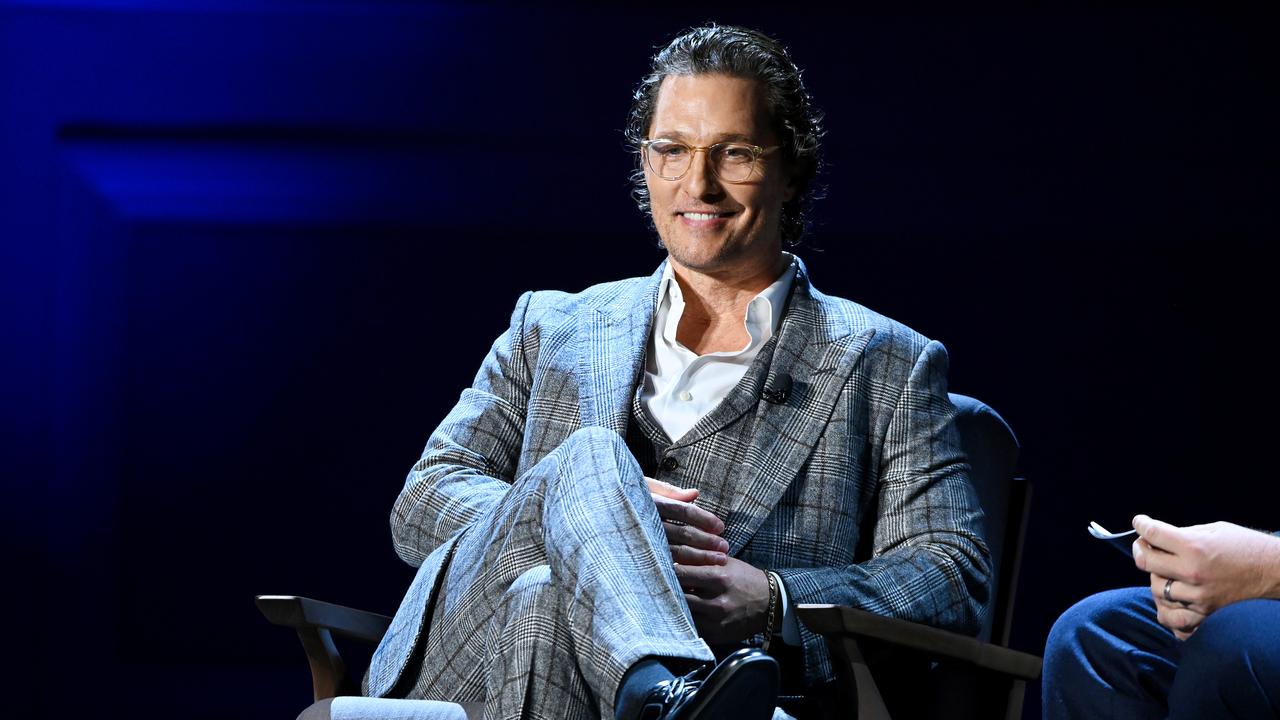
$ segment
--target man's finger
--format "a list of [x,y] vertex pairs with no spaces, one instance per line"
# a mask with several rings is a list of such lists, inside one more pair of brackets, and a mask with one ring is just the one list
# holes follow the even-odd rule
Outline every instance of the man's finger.
[[718,619],[724,615],[723,607],[712,599],[703,598],[697,595],[686,592],[684,595],[686,602],[692,614],[696,617],[703,618]]
[[1157,618],[1160,624],[1176,633],[1180,632],[1189,635],[1194,632],[1205,618],[1204,616],[1191,610],[1181,609],[1176,610],[1158,606]]
[[690,503],[655,495],[654,500],[660,516],[663,520],[678,522],[695,527],[711,534],[718,535],[724,531],[724,524],[718,517],[706,510]]
[[676,564],[705,566],[712,565],[727,565],[727,555],[723,552],[706,550],[685,545],[672,545],[670,549],[673,560]]
[[1154,547],[1176,555],[1182,548],[1183,544],[1182,530],[1176,526],[1139,514],[1133,518],[1132,524],[1138,535]]
[[[1200,587],[1191,585],[1185,582],[1174,579],[1171,585],[1169,582],[1170,578],[1152,573],[1151,578],[1151,591],[1157,605],[1172,610],[1187,610],[1200,614],[1204,614],[1204,609],[1200,604],[1204,597],[1204,592]],[[1164,597],[1166,585],[1168,589],[1168,597]]]
[[703,598],[711,598],[723,593],[727,588],[727,574],[723,567],[717,566],[689,566],[677,564],[674,571],[682,588],[686,593],[696,595]]
[[[711,601],[685,591],[684,596],[686,603],[695,619],[695,624],[712,615],[716,607]],[[704,634],[700,630],[700,635]]]
[[693,502],[699,494],[699,490],[690,488],[681,488],[672,484],[652,478],[645,477],[648,488],[651,494],[684,502]]
[[1185,577],[1185,560],[1179,556],[1171,553],[1153,545],[1143,538],[1139,538],[1133,544],[1133,552],[1135,564],[1139,569],[1158,576],[1180,580]]
[[[1171,611],[1184,607],[1177,600],[1173,593],[1175,587],[1181,589],[1175,581],[1173,585],[1169,585],[1169,578],[1153,572],[1150,576],[1150,590],[1155,603],[1159,608],[1163,608]],[[1167,586],[1169,589],[1169,597],[1165,598],[1165,592]]]
[[1180,595],[1187,588],[1176,580],[1170,588],[1170,596],[1167,600],[1163,593],[1169,578],[1151,575],[1151,591],[1155,602],[1158,623],[1171,630],[1182,639],[1191,634],[1205,618],[1206,614],[1180,602],[1184,599]]
[[708,551],[726,553],[729,548],[728,543],[721,537],[704,531],[690,525],[676,524],[668,522],[663,522],[669,545],[673,546],[682,545]]

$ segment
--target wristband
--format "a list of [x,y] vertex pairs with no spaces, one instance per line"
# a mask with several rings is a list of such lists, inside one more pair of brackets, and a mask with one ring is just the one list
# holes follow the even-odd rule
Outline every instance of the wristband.
[[767,652],[778,625],[780,617],[780,599],[779,580],[773,572],[764,571],[769,585],[769,599],[766,614],[766,625],[763,635],[762,651]]

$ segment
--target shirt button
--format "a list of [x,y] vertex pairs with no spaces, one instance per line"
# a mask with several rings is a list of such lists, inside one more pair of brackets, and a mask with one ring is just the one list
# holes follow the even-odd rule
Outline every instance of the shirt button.
[[661,463],[661,468],[665,471],[671,471],[675,470],[679,467],[679,463],[675,457],[668,456],[663,459]]
[[690,401],[694,398],[688,390],[680,392],[678,396],[680,400],[685,401]]

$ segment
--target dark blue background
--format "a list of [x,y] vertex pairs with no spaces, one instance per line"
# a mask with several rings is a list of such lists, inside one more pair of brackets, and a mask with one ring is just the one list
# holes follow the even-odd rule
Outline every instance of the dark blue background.
[[[309,701],[307,668],[295,638],[256,615],[254,593],[299,593],[391,613],[412,574],[391,551],[387,511],[425,439],[471,377],[523,289],[575,288],[648,272],[662,259],[626,191],[631,160],[620,137],[630,93],[654,47],[683,27],[710,19],[759,26],[787,42],[828,119],[829,197],[818,207],[817,250],[802,250],[817,285],[901,320],[949,346],[954,390],[984,398],[1007,417],[1025,445],[1020,469],[1036,486],[1013,645],[1037,653],[1054,617],[1083,594],[1145,579],[1083,532],[1089,519],[1120,528],[1139,510],[1184,524],[1221,518],[1274,527],[1273,282],[1268,245],[1276,238],[1277,158],[1273,23],[1261,14],[1160,7],[1009,8],[879,4],[848,10],[763,4],[647,5],[619,12],[556,4],[252,1],[16,2],[0,7],[0,240],[6,556],[12,657],[25,667],[5,695],[13,716],[71,717],[104,700],[128,717],[289,718]],[[576,147],[573,163],[549,148]]]

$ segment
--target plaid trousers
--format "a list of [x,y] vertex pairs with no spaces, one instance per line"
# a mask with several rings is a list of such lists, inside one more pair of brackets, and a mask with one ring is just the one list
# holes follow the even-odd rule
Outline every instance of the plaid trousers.
[[424,663],[409,697],[462,702],[485,700],[485,720],[613,717],[614,694],[623,675],[634,662],[648,655],[706,661],[714,658],[696,631],[676,578],[665,533],[640,469],[619,434],[599,427],[579,430],[516,481],[505,499],[461,535],[447,569],[425,635]]

